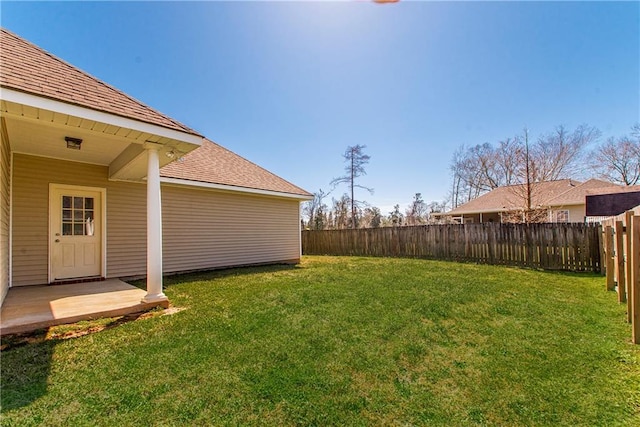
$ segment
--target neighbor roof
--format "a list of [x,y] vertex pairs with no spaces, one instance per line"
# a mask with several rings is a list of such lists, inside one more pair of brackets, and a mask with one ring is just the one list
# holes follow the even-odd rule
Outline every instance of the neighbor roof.
[[270,172],[211,141],[205,139],[201,147],[187,154],[179,161],[171,163],[161,169],[161,177],[174,178],[198,182],[212,183],[237,187],[272,191],[307,196],[311,196],[309,193]]
[[124,93],[86,73],[5,29],[0,29],[0,86],[75,105],[140,121],[199,136],[197,132],[175,120],[147,106]]
[[561,194],[547,201],[545,205],[554,206],[560,206],[585,204],[585,198],[588,193],[597,189],[601,189],[606,188],[612,191],[619,187],[609,182],[596,179],[589,179],[589,180],[576,186]]
[[[522,209],[524,205],[526,196],[526,185],[522,184],[499,187],[446,213],[446,215],[456,215],[491,212],[502,212],[517,209]],[[581,182],[569,179],[533,183],[531,192],[532,200],[532,206],[550,206],[549,202],[557,198],[561,195],[581,185]],[[554,202],[553,206],[557,206]]]
[[587,191],[587,195],[596,195],[613,194],[635,192],[640,192],[640,185],[626,186],[615,185],[617,186],[612,186],[599,188],[595,189],[590,189]]

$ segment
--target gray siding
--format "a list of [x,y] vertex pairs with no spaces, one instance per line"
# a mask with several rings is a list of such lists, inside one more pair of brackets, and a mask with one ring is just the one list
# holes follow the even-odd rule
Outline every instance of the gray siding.
[[10,217],[11,162],[11,152],[4,119],[3,117],[0,121],[1,128],[0,131],[0,305],[3,302],[9,287],[9,267]]
[[[165,273],[251,264],[299,260],[300,237],[298,219],[299,201],[293,200],[176,186],[162,185],[163,213],[163,260]],[[49,183],[65,184],[106,188],[107,278],[146,275],[146,186],[142,184],[109,181],[107,167],[77,163],[19,154],[14,154],[13,238],[13,285],[18,286],[48,283],[48,211]]]

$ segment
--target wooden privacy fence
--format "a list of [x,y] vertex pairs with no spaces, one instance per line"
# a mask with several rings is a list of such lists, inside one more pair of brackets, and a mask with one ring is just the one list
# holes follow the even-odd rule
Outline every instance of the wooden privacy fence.
[[347,230],[307,230],[302,232],[303,254],[412,257],[506,265],[557,270],[601,272],[600,227],[596,224],[514,224],[484,223],[459,225],[455,224]]
[[632,340],[634,344],[640,344],[640,206],[618,216],[603,221],[603,257],[606,270],[606,289],[617,291],[619,303],[627,303],[627,321],[632,324]]

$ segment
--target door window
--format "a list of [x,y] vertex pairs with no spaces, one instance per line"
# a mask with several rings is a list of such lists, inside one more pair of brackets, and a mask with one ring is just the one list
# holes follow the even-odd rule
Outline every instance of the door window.
[[88,197],[68,196],[62,195],[62,235],[69,236],[93,236],[94,232],[94,197]]

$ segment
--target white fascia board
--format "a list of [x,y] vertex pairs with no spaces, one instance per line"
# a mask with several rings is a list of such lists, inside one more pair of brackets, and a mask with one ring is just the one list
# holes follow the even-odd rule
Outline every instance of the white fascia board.
[[553,204],[543,205],[540,207],[553,208],[562,208],[572,206],[581,206],[586,205],[586,202],[578,203],[573,202],[571,203],[559,204],[555,203]]
[[313,199],[313,196],[308,196],[282,192],[267,190],[255,189],[230,185],[218,184],[174,178],[164,177],[161,176],[160,181],[163,183],[175,185],[196,187],[203,188],[252,194],[284,198],[296,199],[304,201]]
[[134,130],[188,143],[200,146],[203,140],[203,137],[128,118],[75,105],[3,87],[0,90],[0,99],[7,101],[81,118],[95,121],[115,126]]

